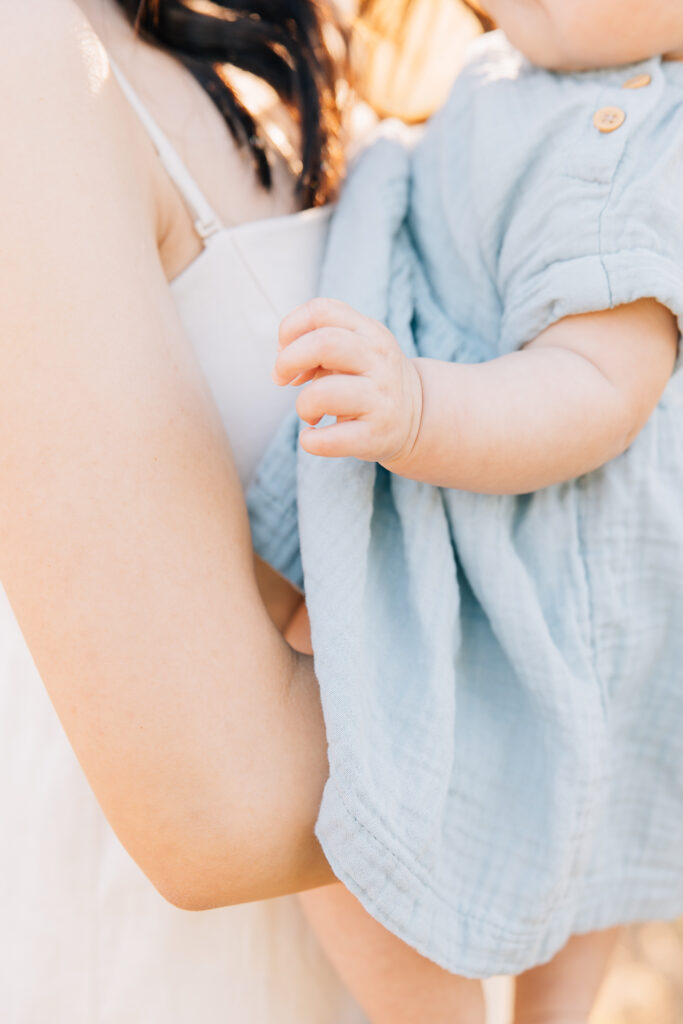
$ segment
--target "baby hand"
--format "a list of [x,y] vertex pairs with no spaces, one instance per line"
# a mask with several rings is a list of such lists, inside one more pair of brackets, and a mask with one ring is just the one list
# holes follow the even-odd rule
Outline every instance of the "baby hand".
[[[378,322],[361,315],[343,302],[327,299],[316,299],[296,309],[283,320],[279,334],[279,352],[273,372],[274,381],[281,386],[307,384],[296,402],[298,416],[312,426],[301,431],[300,441],[305,450],[313,454],[329,457],[353,456],[362,460],[379,462],[389,469],[396,468],[410,456],[418,435],[422,412],[422,385],[416,362],[405,356],[391,332]],[[337,417],[337,423],[315,428],[325,415]]]

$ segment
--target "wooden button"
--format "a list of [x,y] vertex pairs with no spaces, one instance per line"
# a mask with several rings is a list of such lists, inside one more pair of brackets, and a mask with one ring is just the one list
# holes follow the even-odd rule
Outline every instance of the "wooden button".
[[593,119],[593,123],[598,130],[603,133],[610,133],[622,126],[626,118],[624,111],[617,107],[603,107],[596,112]]
[[622,88],[627,89],[640,89],[649,86],[652,81],[651,75],[646,73],[642,73],[631,78],[624,83]]

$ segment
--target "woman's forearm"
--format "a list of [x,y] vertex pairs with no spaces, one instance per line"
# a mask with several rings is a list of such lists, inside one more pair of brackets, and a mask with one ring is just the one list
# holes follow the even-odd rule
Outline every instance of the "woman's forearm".
[[[26,411],[31,423],[12,417],[22,439],[6,445],[2,480],[14,501],[3,509],[2,573],[11,602],[62,723],[102,807],[126,847],[166,897],[183,906],[202,907],[260,898],[320,883],[331,877],[312,833],[327,770],[324,730],[311,661],[294,655],[269,619],[255,585],[249,536],[240,488],[218,427],[204,411],[205,395],[194,390],[189,366],[181,370],[184,413],[170,414],[180,394],[168,401],[168,427],[130,426],[137,416],[121,393],[102,396],[96,424],[82,399],[82,363],[73,390],[52,364],[60,399],[52,404],[50,430],[30,402]],[[152,389],[158,397],[170,382],[161,371]]]
[[[273,625],[258,594],[245,506],[224,431],[181,324],[157,255],[155,192],[131,112],[110,78],[93,94],[81,44],[87,27],[67,3],[47,8],[41,39],[23,29],[18,10],[0,74],[0,88],[16,97],[0,114],[7,154],[0,165],[0,194],[12,197],[0,222],[0,256],[5,253],[0,311],[0,452],[0,575],[46,688],[98,800],[123,843],[160,890],[182,906],[201,907],[259,898],[325,882],[332,877],[312,832],[327,771],[324,729],[311,662],[293,654]],[[27,61],[36,69],[16,94]]]

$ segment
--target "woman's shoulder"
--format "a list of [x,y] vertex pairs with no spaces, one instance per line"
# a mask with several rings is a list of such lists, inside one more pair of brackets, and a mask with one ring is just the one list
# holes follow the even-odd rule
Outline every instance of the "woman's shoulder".
[[[0,6],[0,35],[3,51],[0,63],[0,94],[12,101],[0,103],[0,130],[3,140],[3,159],[0,163],[0,202],[6,214],[14,212],[25,219],[27,233],[33,220],[29,211],[57,204],[66,218],[71,207],[81,211],[87,201],[95,211],[101,198],[113,191],[137,206],[142,223],[155,231],[156,198],[150,184],[150,158],[141,141],[141,129],[114,80],[106,51],[74,0],[51,0],[45,2]],[[3,235],[7,238],[13,227],[6,222]]]
[[25,158],[41,154],[40,168],[45,175],[49,173],[52,158],[68,158],[86,135],[93,142],[108,142],[110,151],[135,151],[137,139],[131,128],[135,121],[119,90],[115,85],[107,53],[85,16],[74,0],[49,0],[49,3],[29,3],[0,7],[0,30],[3,50],[0,62],[0,89],[4,97],[11,96],[12,101],[1,104],[0,115],[5,154],[10,138]]
[[13,57],[21,56],[8,44],[17,44],[23,41],[32,48],[45,46],[45,56],[56,52],[54,47],[50,47],[50,41],[57,42],[60,35],[64,39],[79,26],[87,23],[85,16],[75,0],[31,0],[22,4],[3,4],[0,8],[0,22],[6,47],[2,66],[11,63]]
[[[84,14],[74,0],[51,0],[47,3],[30,1],[26,3],[0,6],[0,29],[2,41],[2,59],[0,63],[0,81],[11,90],[12,103],[2,104],[2,119],[22,116],[30,104],[35,118],[39,119],[43,113],[52,115],[61,100],[74,102],[73,112],[76,116],[79,111],[78,98],[84,101],[97,90],[98,82],[106,76],[106,55]],[[73,111],[65,107],[65,118]]]

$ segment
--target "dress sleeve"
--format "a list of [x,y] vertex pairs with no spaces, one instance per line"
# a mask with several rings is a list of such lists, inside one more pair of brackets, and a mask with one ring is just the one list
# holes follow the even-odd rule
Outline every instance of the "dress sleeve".
[[530,151],[529,165],[509,199],[501,227],[497,274],[503,310],[500,353],[516,350],[562,317],[608,309],[644,298],[654,298],[672,311],[683,327],[683,76],[679,72],[680,88],[670,81],[662,62],[648,62],[649,70],[641,72],[640,81],[650,81],[640,88],[626,88],[616,73],[601,96],[591,90],[586,104],[574,106],[563,143],[546,150],[541,139]]

